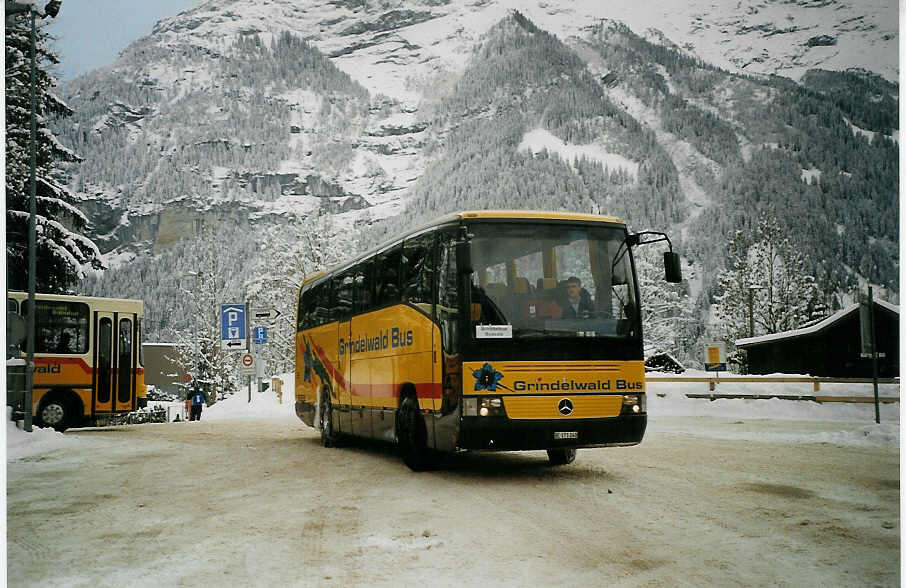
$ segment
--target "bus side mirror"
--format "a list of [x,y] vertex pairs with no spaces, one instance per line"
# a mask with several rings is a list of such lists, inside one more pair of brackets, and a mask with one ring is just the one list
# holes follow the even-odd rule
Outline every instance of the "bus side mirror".
[[664,252],[665,280],[669,283],[679,283],[683,281],[679,254],[672,251]]

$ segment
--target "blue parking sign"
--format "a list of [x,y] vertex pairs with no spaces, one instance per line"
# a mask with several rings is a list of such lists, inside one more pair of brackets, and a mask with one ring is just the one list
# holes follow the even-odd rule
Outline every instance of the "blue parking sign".
[[254,343],[259,344],[267,344],[267,328],[263,326],[258,326],[253,329]]
[[241,350],[247,348],[246,322],[246,308],[245,304],[221,304],[221,348],[229,350]]

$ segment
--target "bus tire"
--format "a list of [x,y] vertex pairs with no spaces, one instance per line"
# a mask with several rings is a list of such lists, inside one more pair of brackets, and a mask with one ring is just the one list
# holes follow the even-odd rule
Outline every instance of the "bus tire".
[[412,396],[406,396],[401,404],[398,415],[397,434],[400,453],[404,463],[413,471],[421,471],[429,468],[435,464],[436,460],[435,453],[427,447],[427,429],[423,418],[419,409],[417,399]]
[[576,457],[576,448],[555,448],[547,450],[549,461],[551,465],[566,465],[572,463]]
[[324,447],[335,447],[337,443],[337,436],[334,429],[332,407],[329,388],[325,388],[322,392],[321,403],[319,411],[320,413],[320,420],[321,442]]
[[51,427],[60,432],[64,431],[72,425],[74,414],[74,402],[68,396],[60,394],[55,394],[47,398],[43,399],[35,416],[42,427]]

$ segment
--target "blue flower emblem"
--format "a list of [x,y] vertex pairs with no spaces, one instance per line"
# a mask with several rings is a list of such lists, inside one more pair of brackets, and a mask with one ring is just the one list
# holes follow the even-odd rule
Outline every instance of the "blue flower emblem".
[[473,372],[473,375],[476,379],[474,389],[475,391],[486,390],[492,392],[496,391],[499,381],[504,377],[503,374],[495,370],[487,361],[480,370]]

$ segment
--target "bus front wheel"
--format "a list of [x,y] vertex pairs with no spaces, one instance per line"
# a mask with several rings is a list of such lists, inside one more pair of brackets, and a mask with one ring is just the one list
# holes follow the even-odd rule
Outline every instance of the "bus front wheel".
[[548,449],[547,452],[550,464],[553,465],[564,465],[572,463],[576,457],[576,448],[555,448],[553,449]]
[[410,396],[404,399],[400,406],[398,416],[398,429],[397,433],[400,453],[404,463],[414,471],[420,471],[429,468],[434,464],[435,458],[434,452],[427,447],[427,429],[419,409],[417,401],[414,397]]

